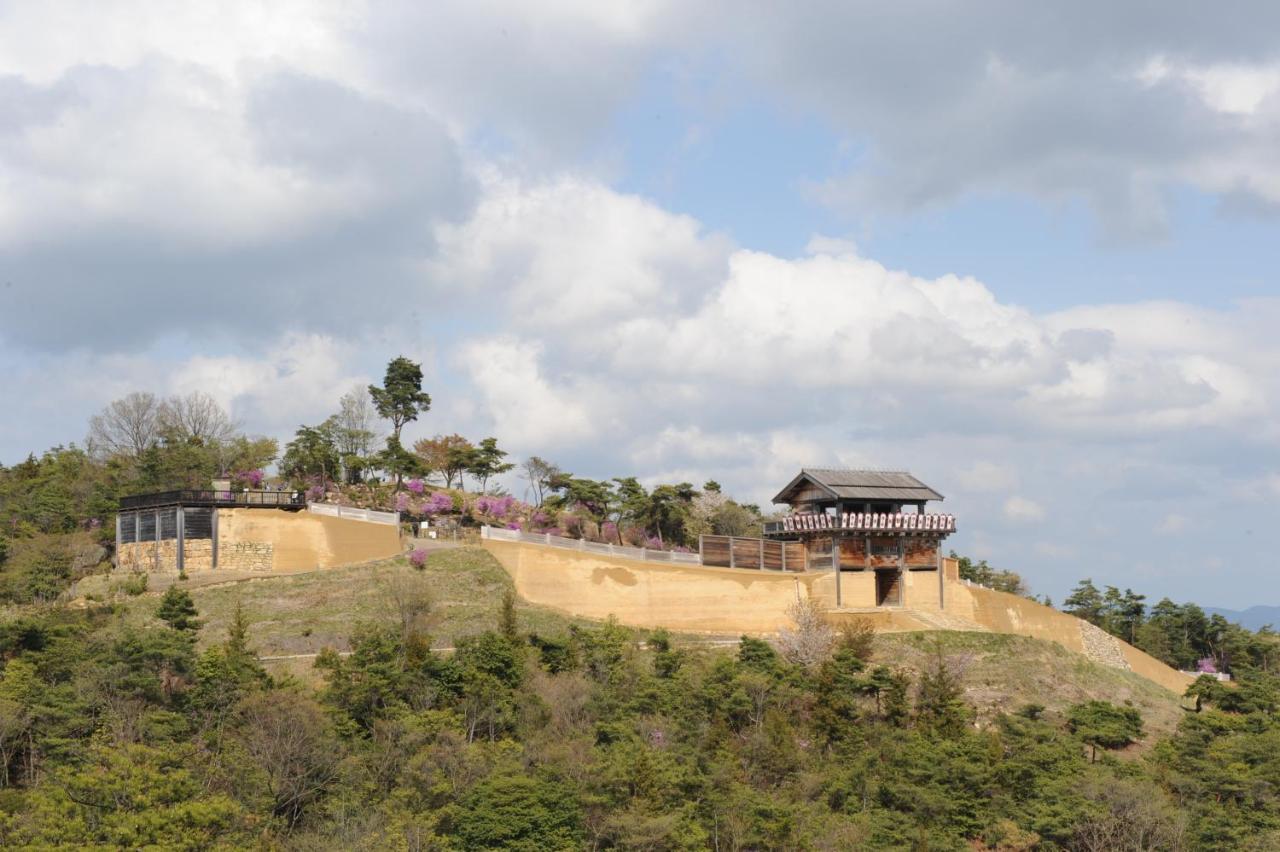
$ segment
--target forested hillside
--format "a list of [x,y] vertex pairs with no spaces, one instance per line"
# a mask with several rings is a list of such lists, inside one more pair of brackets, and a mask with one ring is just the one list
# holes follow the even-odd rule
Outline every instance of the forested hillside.
[[[365,586],[280,577],[252,593],[176,579],[162,595],[142,577],[93,578],[91,595],[69,600],[74,581],[108,568],[116,500],[126,492],[205,485],[220,474],[242,489],[268,485],[277,442],[243,434],[212,401],[198,395],[164,401],[136,393],[111,405],[90,426],[86,447],[57,447],[0,471],[0,845],[16,848],[545,849],[1272,849],[1280,847],[1280,642],[1272,631],[1250,632],[1188,604],[1147,604],[1140,594],[1082,582],[1063,607],[1177,665],[1231,671],[1233,684],[1201,677],[1176,710],[1106,679],[1082,687],[1092,668],[1023,643],[924,635],[875,639],[861,630],[833,636],[817,617],[803,642],[744,638],[727,648],[567,619],[504,598],[505,574],[445,555],[397,559],[389,569],[424,581],[393,588],[374,603]],[[726,497],[715,482],[641,487],[633,476],[604,481],[573,476],[538,458],[526,461],[531,502],[492,492],[492,477],[509,466],[495,441],[443,436],[403,449],[395,431],[375,453],[369,413],[353,392],[329,421],[301,428],[285,448],[274,483],[307,488],[312,498],[373,500],[434,524],[500,523],[659,547],[681,547],[700,531],[750,530],[760,513]],[[1022,577],[965,560],[967,578],[1027,594]],[[267,653],[317,653],[284,665],[258,659]],[[410,368],[402,402],[424,407]],[[389,403],[386,420],[407,416]]]
[[[965,699],[980,683],[965,645],[920,639],[905,667],[905,648],[854,629],[798,656],[751,638],[724,649],[686,646],[661,632],[643,637],[615,625],[573,625],[537,618],[509,597],[484,623],[446,620],[422,584],[392,597],[389,612],[351,625],[346,656],[324,651],[315,661],[314,687],[262,668],[250,637],[258,632],[239,606],[208,636],[203,615],[179,583],[163,596],[135,597],[132,604],[34,608],[0,626],[0,843],[9,846],[153,845],[164,848],[425,849],[1271,849],[1280,841],[1278,684],[1274,672],[1244,670],[1236,688],[1200,681],[1173,736],[1156,737],[1137,708],[1096,699],[1046,709],[1041,701],[981,715]],[[432,651],[434,627],[463,631],[445,642],[457,651]]]

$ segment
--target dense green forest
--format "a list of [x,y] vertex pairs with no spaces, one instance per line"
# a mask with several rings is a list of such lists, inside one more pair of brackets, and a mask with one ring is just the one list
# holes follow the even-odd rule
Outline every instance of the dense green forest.
[[682,648],[661,631],[643,638],[611,623],[550,636],[526,634],[510,605],[489,631],[457,639],[455,652],[429,651],[430,598],[424,594],[402,596],[396,626],[356,625],[347,657],[328,652],[316,659],[319,687],[267,676],[247,642],[244,617],[196,651],[201,619],[179,589],[155,600],[156,617],[146,628],[128,627],[112,606],[35,609],[0,625],[0,844],[12,847],[455,849],[1272,849],[1280,842],[1280,687],[1274,674],[1241,665],[1236,686],[1201,679],[1176,734],[1160,743],[1144,742],[1143,720],[1133,708],[1092,700],[1055,717],[1033,704],[976,727],[955,662],[941,651],[917,678],[891,666],[866,664],[874,637],[852,629],[806,665],[791,661],[766,642],[744,638],[735,649]]

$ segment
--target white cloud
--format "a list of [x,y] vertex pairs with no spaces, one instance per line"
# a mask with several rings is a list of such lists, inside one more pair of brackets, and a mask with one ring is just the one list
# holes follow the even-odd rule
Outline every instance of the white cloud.
[[1182,533],[1188,528],[1189,520],[1186,516],[1178,513],[1167,513],[1155,527],[1155,532],[1164,535],[1176,535]]
[[962,486],[971,491],[978,492],[996,492],[1007,491],[1017,487],[1018,481],[1017,471],[1012,465],[980,460],[956,471],[957,479]]
[[1026,497],[1015,495],[1007,499],[1003,505],[1003,513],[1009,520],[1017,522],[1038,522],[1044,519],[1046,515],[1044,508],[1038,503]]
[[599,409],[599,397],[593,397],[578,384],[555,385],[543,375],[540,363],[542,345],[507,337],[475,340],[462,347],[457,359],[460,367],[469,375],[499,436],[514,449],[534,454],[599,437],[599,423],[608,420],[607,413]]

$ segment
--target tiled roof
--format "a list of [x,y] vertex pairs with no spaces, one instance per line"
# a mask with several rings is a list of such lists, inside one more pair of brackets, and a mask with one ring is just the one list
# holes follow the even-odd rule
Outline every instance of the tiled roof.
[[830,493],[833,499],[860,500],[872,502],[895,501],[944,500],[943,496],[906,471],[889,471],[806,468],[773,499],[777,503],[788,503],[788,495],[807,479]]

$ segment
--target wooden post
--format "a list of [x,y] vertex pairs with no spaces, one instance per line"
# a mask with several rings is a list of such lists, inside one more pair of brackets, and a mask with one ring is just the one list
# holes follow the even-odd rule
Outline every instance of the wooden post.
[[729,568],[736,568],[736,562],[734,550],[734,536],[728,536],[729,556]]
[[906,599],[905,588],[906,584],[905,553],[905,537],[900,535],[898,539],[898,556],[897,563],[899,590],[899,598],[898,605],[905,608]]
[[183,572],[185,568],[184,555],[185,531],[185,515],[183,506],[180,506],[175,509],[176,543],[176,560],[179,573]]
[[218,521],[219,509],[215,506],[210,508],[211,546],[212,553],[211,564],[212,568],[218,568],[218,560],[219,540]]
[[938,574],[939,590],[939,606],[940,610],[945,609],[945,583],[943,575],[943,567],[939,541],[935,553],[936,570]]
[[840,539],[833,531],[832,542],[832,562],[835,573],[836,587],[836,603],[838,609],[842,607],[841,569],[840,562]]

